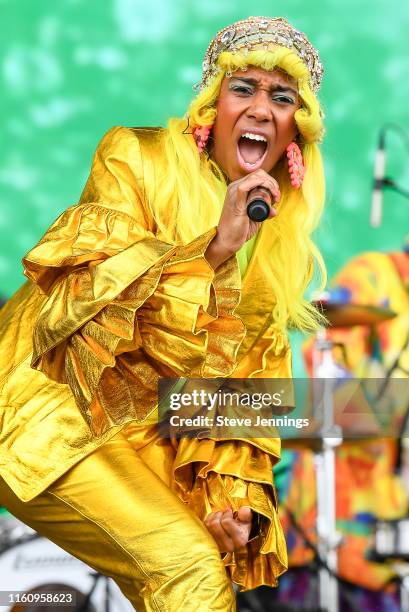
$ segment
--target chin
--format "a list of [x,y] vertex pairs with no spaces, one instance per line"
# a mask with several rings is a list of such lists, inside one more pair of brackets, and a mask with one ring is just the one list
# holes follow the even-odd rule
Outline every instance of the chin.
[[227,174],[230,182],[233,182],[240,179],[245,177],[248,173],[244,172],[241,168],[237,170]]

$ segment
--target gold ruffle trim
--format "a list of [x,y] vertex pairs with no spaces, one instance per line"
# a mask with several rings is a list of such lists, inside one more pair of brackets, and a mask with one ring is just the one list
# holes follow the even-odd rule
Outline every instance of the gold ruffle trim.
[[179,440],[174,467],[174,488],[179,496],[203,521],[210,512],[231,507],[234,511],[244,504],[251,507],[258,520],[258,528],[256,534],[243,550],[224,555],[224,562],[231,580],[239,586],[240,590],[248,590],[263,585],[277,585],[277,579],[287,568],[287,555],[284,535],[279,520],[272,471],[273,463],[279,459],[280,440],[274,439],[264,440],[263,450],[251,440],[234,440],[216,441],[208,439],[201,440],[183,439]]
[[214,273],[203,255],[215,232],[214,228],[183,247],[170,245],[155,239],[123,213],[114,212],[93,204],[72,207],[59,218],[36,247],[24,259],[26,274],[49,296],[38,316],[34,332],[32,367],[42,371],[53,380],[70,385],[78,406],[95,435],[101,435],[110,427],[134,420],[141,421],[157,404],[157,381],[162,376],[228,377],[234,368],[238,348],[245,332],[241,320],[233,313],[240,299],[240,282],[236,259],[232,257]]

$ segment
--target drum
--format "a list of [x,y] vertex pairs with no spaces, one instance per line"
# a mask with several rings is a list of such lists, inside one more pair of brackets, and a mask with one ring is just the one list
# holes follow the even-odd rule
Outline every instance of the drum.
[[[0,602],[1,610],[9,612],[53,612],[63,606],[47,602],[52,595],[58,598],[61,593],[67,594],[65,601],[72,601],[76,604],[62,608],[70,611],[97,612],[108,610],[112,612],[134,612],[134,608],[112,580],[98,574],[88,566],[48,540],[44,538],[6,512],[0,512],[0,587],[1,597],[8,599]],[[84,603],[91,592],[88,605],[84,609]]]
[[409,518],[392,520],[378,520],[375,525],[374,552],[378,560],[399,559],[409,561]]

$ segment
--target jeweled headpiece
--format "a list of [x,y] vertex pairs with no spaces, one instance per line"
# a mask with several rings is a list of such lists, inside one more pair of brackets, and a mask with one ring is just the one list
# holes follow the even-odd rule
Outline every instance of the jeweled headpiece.
[[310,84],[313,91],[317,93],[321,82],[324,70],[317,51],[311,44],[303,32],[296,30],[285,18],[250,17],[230,25],[218,32],[206,51],[202,65],[202,79],[198,87],[203,90],[221,70],[217,63],[218,56],[224,51],[232,52],[242,50],[246,52],[260,48],[268,50],[270,45],[277,45],[286,47],[294,51],[300,58],[308,69],[310,76]]

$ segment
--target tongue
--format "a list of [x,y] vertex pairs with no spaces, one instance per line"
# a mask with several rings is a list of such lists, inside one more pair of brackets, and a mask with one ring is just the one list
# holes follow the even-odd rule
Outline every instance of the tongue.
[[242,137],[239,141],[238,146],[242,157],[245,162],[253,164],[255,163],[263,156],[266,149],[266,143],[261,141],[251,140],[247,138]]

